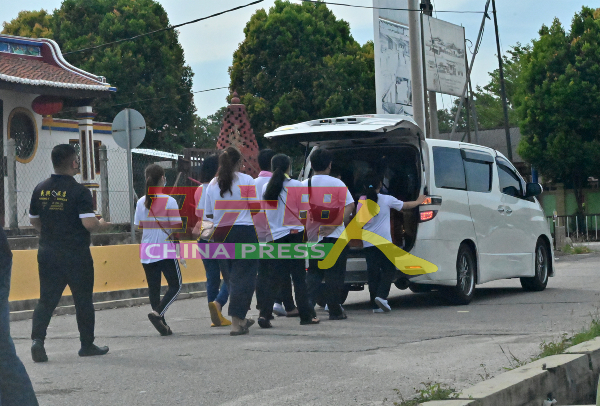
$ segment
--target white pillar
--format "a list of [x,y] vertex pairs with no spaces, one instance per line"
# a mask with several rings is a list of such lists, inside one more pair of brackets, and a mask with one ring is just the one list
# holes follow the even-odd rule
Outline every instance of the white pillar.
[[15,140],[9,138],[7,141],[7,185],[8,207],[8,224],[11,229],[18,229],[17,197],[16,180],[16,151]]
[[80,166],[82,184],[97,184],[97,180],[95,179],[94,160],[93,127],[93,119],[96,115],[92,110],[92,106],[84,106],[77,109],[77,115],[79,119],[79,134],[80,156],[81,161]]

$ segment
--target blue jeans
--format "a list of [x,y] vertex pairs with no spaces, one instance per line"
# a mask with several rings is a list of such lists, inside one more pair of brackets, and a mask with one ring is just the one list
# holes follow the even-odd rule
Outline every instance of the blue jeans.
[[8,299],[10,288],[11,270],[12,260],[7,265],[0,267],[0,406],[37,406],[38,404],[31,382],[23,364],[18,357],[16,353],[13,341],[10,335],[9,314],[9,306]]
[[218,259],[202,259],[205,268],[206,280],[206,289],[208,302],[218,302],[223,308],[228,301],[229,295],[227,284],[227,278],[224,274],[224,281],[221,285],[221,272]]

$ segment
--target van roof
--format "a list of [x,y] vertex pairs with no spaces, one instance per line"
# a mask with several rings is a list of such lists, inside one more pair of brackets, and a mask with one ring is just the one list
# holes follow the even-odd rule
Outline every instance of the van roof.
[[396,130],[424,139],[423,133],[410,116],[402,115],[376,114],[367,114],[365,115],[358,115],[319,119],[280,127],[271,132],[265,134],[265,138],[273,138],[293,136],[310,141],[321,138],[320,134],[327,134],[337,133],[338,137],[343,136],[353,137],[359,134],[366,136],[370,133],[374,135]]

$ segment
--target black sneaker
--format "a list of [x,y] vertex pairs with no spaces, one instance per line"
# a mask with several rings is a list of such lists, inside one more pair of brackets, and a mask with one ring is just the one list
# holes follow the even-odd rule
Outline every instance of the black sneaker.
[[32,358],[34,362],[47,362],[48,358],[44,347],[44,343],[42,340],[38,339],[34,339],[32,345],[31,350]]
[[108,353],[109,349],[107,346],[99,347],[93,344],[90,345],[82,346],[78,353],[80,357],[104,355]]
[[149,312],[148,317],[150,321],[158,332],[163,336],[165,336],[169,335],[170,328],[163,322],[163,317],[159,316],[154,313],[150,313]]

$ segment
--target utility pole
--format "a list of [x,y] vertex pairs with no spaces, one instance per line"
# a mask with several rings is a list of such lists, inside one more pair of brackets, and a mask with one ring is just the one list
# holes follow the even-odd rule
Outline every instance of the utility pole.
[[[433,91],[429,91],[428,94],[429,103],[430,129],[430,137],[436,139],[434,138],[439,138],[439,125],[437,113],[437,93]],[[422,0],[421,7],[424,11],[424,15],[432,16],[433,8],[430,0]],[[424,66],[426,61],[423,61]]]
[[424,97],[424,86],[422,76],[422,71],[421,58],[422,54],[420,20],[420,11],[418,0],[408,0],[409,16],[409,43],[411,63],[412,106],[413,108],[413,117],[415,122],[424,133],[428,133],[425,126]]
[[503,105],[504,119],[505,129],[507,148],[507,157],[512,163],[512,148],[508,114],[508,109],[505,86],[505,85],[502,56],[501,52],[498,26],[496,5],[494,0],[492,0],[492,5],[496,38],[497,49],[499,65],[499,72],[501,92],[501,96]]

